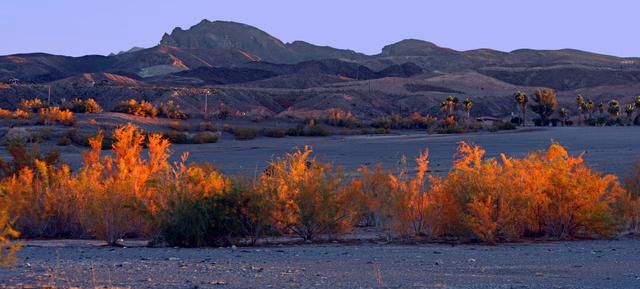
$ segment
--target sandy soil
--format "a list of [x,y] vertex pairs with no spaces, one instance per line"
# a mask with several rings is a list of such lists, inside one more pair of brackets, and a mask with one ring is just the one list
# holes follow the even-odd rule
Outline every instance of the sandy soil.
[[298,138],[290,137],[279,139],[261,138],[249,141],[239,141],[231,139],[223,139],[218,144],[196,145],[178,145],[173,147],[176,157],[186,151],[190,151],[190,159],[194,161],[208,161],[216,163],[226,173],[251,176],[262,171],[269,161],[289,151],[295,147],[301,148],[307,145],[312,146],[320,159],[342,166],[349,170],[354,170],[363,165],[372,165],[379,163],[390,169],[396,169],[400,159],[404,154],[409,159],[411,167],[415,164],[411,161],[426,148],[430,150],[431,170],[437,174],[447,173],[451,166],[457,143],[463,141],[477,144],[486,149],[488,157],[497,157],[502,152],[512,156],[522,156],[531,151],[547,148],[553,140],[561,143],[573,154],[578,154],[584,151],[586,163],[598,170],[623,176],[635,160],[640,160],[640,127],[608,127],[604,128],[582,127],[570,127],[568,128],[528,128],[505,132],[464,134],[460,135],[429,135],[422,132],[403,133],[399,135],[377,136],[336,136],[320,138]]
[[15,270],[0,270],[0,288],[16,286],[79,286],[83,287],[108,286],[139,288],[620,288],[640,288],[640,240],[620,240],[616,241],[584,241],[535,244],[505,244],[497,246],[469,245],[381,245],[376,244],[344,245],[333,244],[274,247],[189,249],[136,247],[130,248],[113,248],[99,247],[96,242],[43,241],[30,243],[20,253],[20,260]]

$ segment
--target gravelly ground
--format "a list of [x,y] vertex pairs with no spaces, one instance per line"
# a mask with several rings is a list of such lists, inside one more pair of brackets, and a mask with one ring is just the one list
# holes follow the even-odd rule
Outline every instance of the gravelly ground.
[[136,288],[640,288],[640,240],[620,240],[616,241],[584,241],[528,244],[505,244],[497,246],[469,245],[378,245],[374,244],[344,245],[332,244],[250,248],[181,249],[171,248],[108,248],[78,243],[62,246],[53,246],[54,242],[41,242],[29,245],[20,252],[20,260],[15,271],[0,270],[0,284],[7,286],[41,286],[46,285],[92,287],[97,286],[112,286]]

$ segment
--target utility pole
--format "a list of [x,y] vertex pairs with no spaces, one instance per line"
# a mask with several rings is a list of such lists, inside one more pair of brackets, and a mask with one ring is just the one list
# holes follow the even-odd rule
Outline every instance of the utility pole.
[[48,106],[51,106],[51,85],[48,85]]
[[211,89],[207,89],[205,90],[204,109],[204,118],[207,119],[208,117],[208,98],[212,93]]

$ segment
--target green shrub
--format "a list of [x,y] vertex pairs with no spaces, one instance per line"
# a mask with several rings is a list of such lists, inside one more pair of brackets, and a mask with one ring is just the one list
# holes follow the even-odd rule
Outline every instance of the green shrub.
[[171,143],[178,144],[185,144],[189,143],[189,137],[187,133],[174,130],[171,130],[165,134],[165,136]]
[[229,192],[224,192],[200,199],[183,199],[173,204],[167,213],[166,221],[161,226],[159,242],[165,242],[171,246],[189,247],[212,246],[225,246],[233,244],[249,234],[248,221],[248,202],[241,191],[236,189]]
[[258,130],[254,128],[242,127],[235,127],[237,128],[233,128],[232,132],[236,139],[241,140],[246,140],[255,139],[258,135]]
[[291,136],[329,136],[333,133],[330,130],[323,126],[319,125],[304,125],[300,124],[293,128],[290,128],[286,131],[286,135]]
[[92,98],[85,100],[75,98],[70,104],[64,105],[74,113],[98,113],[102,112],[102,107]]
[[200,132],[196,133],[192,140],[192,143],[198,144],[209,143],[215,143],[219,140],[217,134],[211,132],[205,131],[204,132]]
[[268,137],[277,138],[281,138],[286,136],[286,132],[282,129],[278,128],[269,128],[264,130],[264,136]]

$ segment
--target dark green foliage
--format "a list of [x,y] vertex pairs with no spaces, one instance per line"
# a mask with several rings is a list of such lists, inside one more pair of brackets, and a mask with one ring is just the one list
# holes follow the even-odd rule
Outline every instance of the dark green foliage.
[[301,124],[287,130],[286,135],[291,136],[314,136],[312,137],[321,136],[329,136],[333,133],[329,129],[321,125],[303,125]]
[[192,139],[192,143],[198,144],[209,143],[216,143],[218,140],[218,136],[214,133],[206,131],[202,131],[204,132],[199,132],[194,135]]
[[258,135],[258,130],[254,128],[242,127],[232,128],[232,132],[236,139],[241,140],[246,140],[255,139]]
[[225,246],[236,243],[240,239],[250,234],[250,223],[248,213],[249,201],[240,190],[233,190],[229,192],[200,199],[186,199],[174,204],[167,214],[167,220],[161,227],[160,239],[171,246],[190,247],[213,246]]
[[264,130],[264,136],[268,137],[277,138],[281,138],[286,136],[286,132],[283,129],[279,128],[269,128]]
[[97,113],[102,112],[102,108],[94,99],[90,98],[86,100],[79,99],[75,98],[70,104],[64,105],[73,112],[76,113]]

